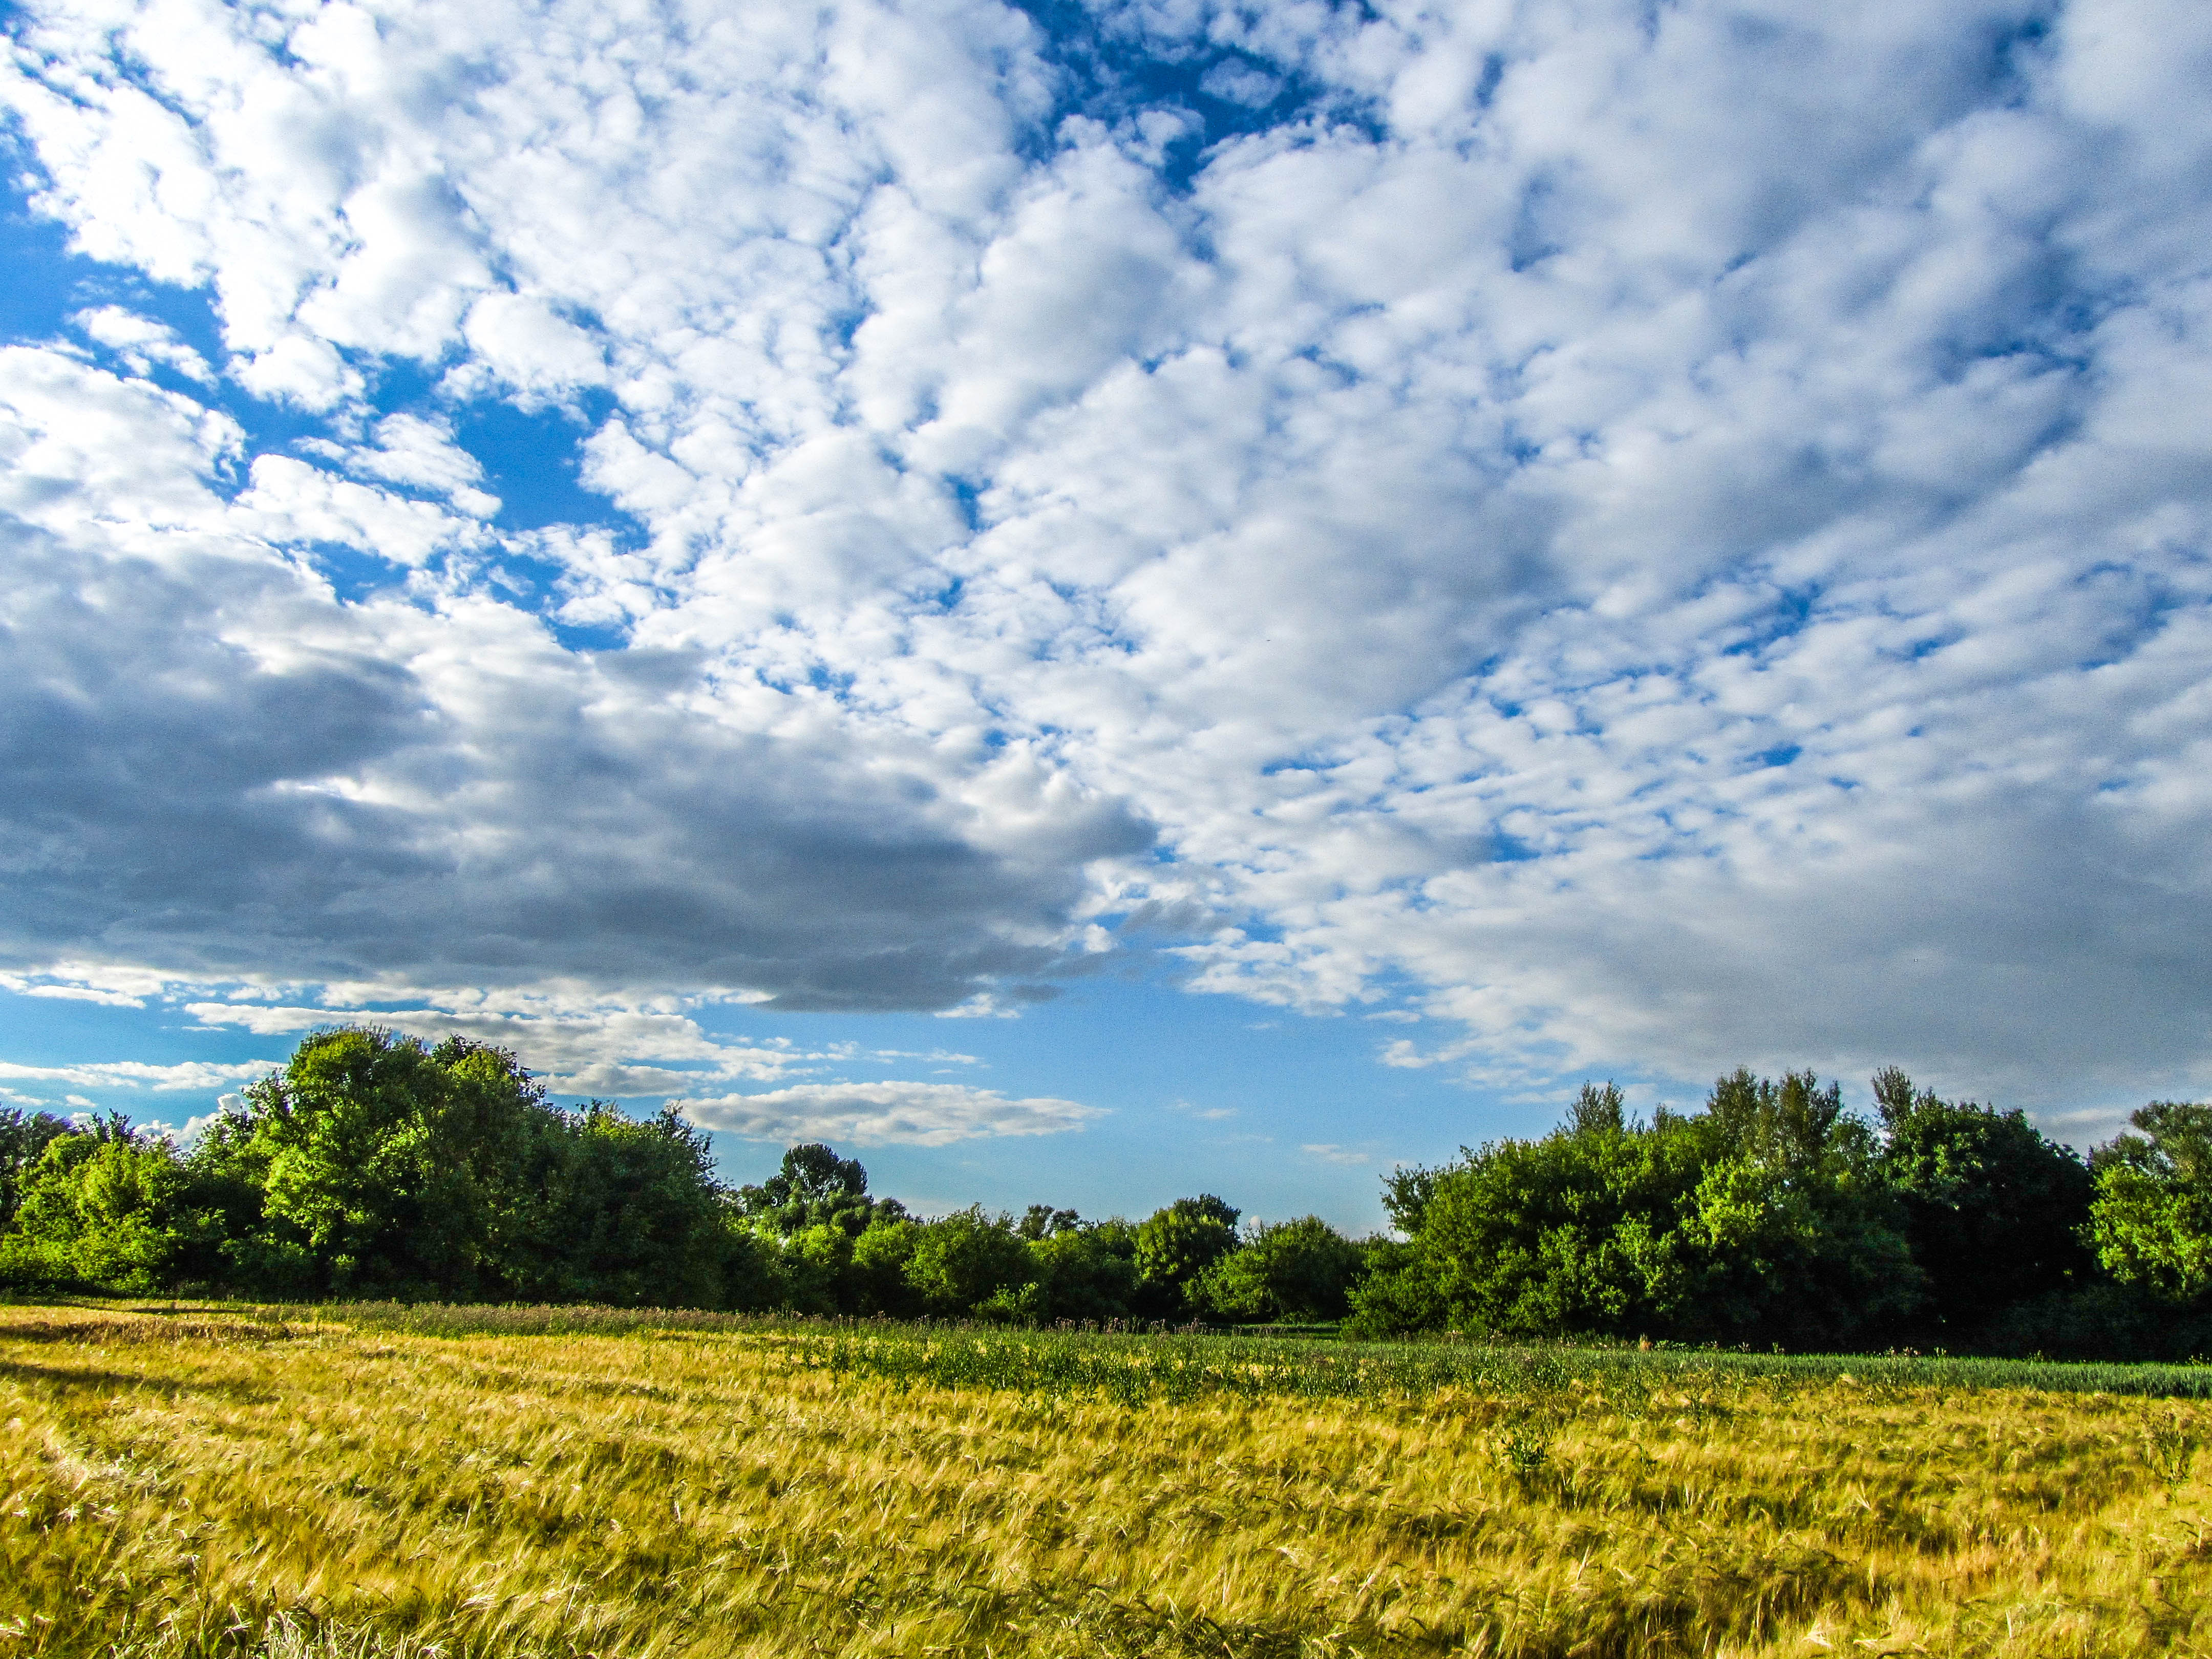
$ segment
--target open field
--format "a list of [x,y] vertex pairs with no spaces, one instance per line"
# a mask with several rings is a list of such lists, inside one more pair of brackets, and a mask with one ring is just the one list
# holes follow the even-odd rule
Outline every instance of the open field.
[[1989,1386],[1922,1362],[1797,1362],[1709,1356],[1093,1338],[790,1328],[702,1317],[418,1310],[240,1310],[0,1306],[0,1638],[14,1654],[357,1656],[765,1654],[1172,1655],[1782,1653],[2108,1655],[2212,1651],[2211,1407],[2193,1399]]
[[1522,1395],[1563,1388],[1575,1379],[1599,1382],[1614,1398],[1685,1382],[1759,1378],[1775,1389],[1849,1376],[1855,1382],[1929,1389],[2005,1389],[2212,1399],[2212,1364],[2082,1363],[1947,1356],[1774,1354],[1674,1348],[1580,1347],[1547,1344],[1493,1346],[1443,1340],[1338,1344],[1333,1338],[1179,1334],[1131,1340],[1075,1331],[967,1330],[973,1340],[947,1341],[943,1328],[873,1321],[810,1320],[698,1311],[568,1306],[356,1304],[333,1305],[244,1306],[235,1310],[261,1322],[339,1320],[353,1327],[435,1336],[622,1334],[656,1330],[763,1334],[791,1340],[802,1363],[952,1387],[992,1387],[1054,1394],[1096,1389],[1127,1403],[1211,1393],[1355,1397],[1421,1396],[1447,1387]]

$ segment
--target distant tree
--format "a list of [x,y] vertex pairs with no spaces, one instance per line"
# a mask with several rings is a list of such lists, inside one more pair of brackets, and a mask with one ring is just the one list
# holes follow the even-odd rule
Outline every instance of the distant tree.
[[[1461,1162],[1437,1171],[1413,1239],[1411,1266],[1430,1281],[1429,1301],[1456,1328],[1518,1335],[1551,1335],[1573,1332],[1673,1334],[1704,1257],[1685,1230],[1698,1212],[1698,1187],[1708,1165],[1707,1147],[1695,1133],[1676,1127],[1640,1133],[1567,1129],[1534,1141],[1503,1140],[1463,1152]],[[1401,1301],[1421,1302],[1404,1286]]]
[[1220,1257],[1192,1282],[1192,1300],[1217,1317],[1231,1321],[1331,1321],[1345,1316],[1350,1287],[1364,1265],[1362,1249],[1315,1215],[1288,1222],[1257,1226],[1237,1249]]
[[2089,1233],[2100,1262],[2120,1284],[2143,1288],[2174,1304],[2193,1302],[2212,1294],[2212,1104],[2154,1101],[2130,1115],[2131,1129],[2097,1152],[2093,1159],[2095,1188],[2090,1212]]
[[908,1277],[907,1269],[922,1235],[920,1225],[904,1216],[879,1215],[854,1242],[844,1300],[848,1311],[866,1316],[914,1316],[924,1311],[924,1294]]
[[801,1314],[823,1315],[854,1312],[853,1263],[857,1240],[844,1226],[823,1221],[787,1234],[768,1234],[777,1307]]
[[1383,1178],[1382,1206],[1393,1226],[1403,1236],[1411,1237],[1420,1231],[1429,1203],[1433,1197],[1438,1170],[1426,1166],[1399,1166]]
[[1017,1224],[1017,1230],[1025,1240],[1036,1241],[1078,1229],[1081,1224],[1078,1212],[1071,1208],[1056,1209],[1048,1205],[1031,1204]]
[[1833,1169],[1838,1159],[1865,1159],[1874,1150],[1869,1126],[1845,1113],[1839,1083],[1822,1087],[1812,1072],[1786,1073],[1780,1080],[1759,1078],[1741,1067],[1716,1081],[1703,1116],[1706,1130],[1727,1152],[1784,1174],[1799,1174],[1823,1168]]
[[528,1197],[501,1271],[517,1294],[547,1300],[580,1300],[620,1304],[716,1306],[743,1295],[744,1261],[733,1259],[707,1137],[667,1109],[646,1122],[631,1118],[608,1102],[592,1101],[578,1112],[561,1114],[560,1131],[534,1137],[530,1154],[536,1167],[521,1171]]
[[1559,1131],[1537,1140],[1493,1141],[1438,1170],[1399,1170],[1385,1180],[1385,1206],[1408,1236],[1403,1246],[1378,1250],[1370,1276],[1354,1297],[1353,1328],[1379,1334],[1423,1321],[1519,1336],[1583,1333],[1826,1345],[1875,1328],[1917,1300],[1918,1281],[1889,1198],[1874,1170],[1871,1131],[1844,1113],[1839,1090],[1802,1073],[1767,1080],[1741,1070],[1720,1079],[1701,1115],[1659,1114],[1649,1126],[1630,1126],[1614,1086],[1585,1085]]
[[169,1288],[184,1279],[205,1277],[222,1236],[221,1216],[200,1202],[196,1183],[169,1141],[136,1132],[113,1114],[85,1131],[52,1137],[22,1180],[21,1200],[11,1233],[0,1247],[0,1279],[21,1284],[93,1285],[138,1292]]
[[1451,1322],[1452,1310],[1444,1299],[1437,1274],[1417,1243],[1380,1237],[1364,1242],[1362,1270],[1348,1291],[1345,1335],[1364,1340],[1379,1340],[1443,1329]]
[[28,1112],[17,1109],[0,1109],[0,1231],[13,1223],[18,1208],[22,1182],[51,1142],[71,1131],[68,1121],[46,1112]]
[[[1136,1227],[1118,1218],[1097,1223],[1056,1226],[1031,1239],[1028,1246],[1037,1286],[1036,1310],[1039,1319],[1103,1322],[1129,1317],[1137,1304]],[[1074,1212],[1054,1212],[1055,1218]]]
[[1140,1279],[1158,1292],[1153,1305],[1161,1312],[1187,1311],[1188,1288],[1198,1276],[1237,1247],[1239,1211],[1214,1194],[1179,1199],[1153,1213],[1136,1227],[1134,1260]]
[[1948,1103],[1914,1087],[1905,1073],[1893,1066],[1875,1076],[1874,1089],[1885,1142],[1880,1158],[1881,1175],[1902,1203],[1905,1238],[1927,1284],[1927,1300],[1918,1316],[1931,1334],[1955,1343],[2021,1301],[2087,1283],[2095,1264],[2082,1239],[2096,1183],[2081,1158],[2043,1137],[2018,1109],[2004,1112],[1971,1102]]
[[1034,1315],[1034,1297],[1025,1305],[1020,1293],[1036,1281],[1031,1255],[1010,1216],[988,1214],[980,1205],[915,1226],[912,1250],[903,1267],[904,1277],[929,1313],[944,1317],[992,1313],[1016,1317]]
[[830,1146],[821,1143],[802,1143],[786,1151],[778,1173],[759,1184],[738,1188],[736,1200],[739,1211],[780,1234],[793,1234],[820,1224],[837,1226],[855,1239],[880,1216],[902,1217],[905,1210],[896,1200],[871,1199],[866,1170],[856,1158],[840,1158]]
[[1618,1087],[1609,1080],[1602,1085],[1584,1083],[1576,1100],[1571,1105],[1565,1127],[1573,1133],[1620,1133],[1627,1127],[1624,1097]]

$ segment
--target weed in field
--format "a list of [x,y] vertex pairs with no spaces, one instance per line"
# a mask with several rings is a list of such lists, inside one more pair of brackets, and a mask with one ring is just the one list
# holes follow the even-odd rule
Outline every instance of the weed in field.
[[1554,1437],[1547,1425],[1525,1419],[1508,1422],[1493,1437],[1492,1443],[1498,1465],[1516,1481],[1524,1493],[1533,1492],[1552,1465]]
[[2145,1458],[2158,1478],[2170,1488],[2177,1488],[2189,1479],[2199,1445],[2195,1428],[2177,1416],[2146,1424],[2141,1434]]

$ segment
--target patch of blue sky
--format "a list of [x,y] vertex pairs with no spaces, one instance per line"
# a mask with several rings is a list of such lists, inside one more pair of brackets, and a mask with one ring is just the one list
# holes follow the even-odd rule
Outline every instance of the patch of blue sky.
[[[22,343],[62,341],[107,367],[121,368],[117,354],[96,344],[73,325],[72,319],[86,311],[112,305],[164,324],[204,358],[220,377],[212,386],[197,382],[158,362],[150,368],[155,381],[230,416],[246,434],[247,458],[272,451],[289,453],[298,439],[328,435],[327,422],[305,411],[255,398],[220,375],[224,359],[219,320],[208,292],[156,283],[133,268],[110,265],[70,250],[67,227],[36,210],[17,178],[0,187],[0,264],[9,278],[0,289],[0,343]],[[218,489],[243,487],[242,474],[210,480]]]
[[10,185],[0,192],[0,265],[9,272],[9,281],[0,284],[0,337],[15,343],[62,336],[70,314],[84,304],[102,302],[92,295],[92,285],[103,280],[119,285],[134,282],[131,274],[69,252],[66,227],[32,210],[21,189]]
[[1542,857],[1540,850],[1528,842],[1501,829],[1495,829],[1489,834],[1490,861],[1499,863],[1531,861]]
[[1802,633],[1812,622],[1823,591],[1818,584],[1809,584],[1802,587],[1780,589],[1771,605],[1734,640],[1722,649],[1723,656],[1757,655]]
[[[1187,191],[1216,145],[1286,125],[1321,119],[1381,137],[1383,124],[1375,109],[1323,87],[1298,66],[1223,40],[1203,11],[1189,15],[1190,27],[1177,31],[1158,10],[1069,0],[1015,0],[1045,36],[1045,55],[1062,73],[1051,126],[1074,114],[1112,125],[1151,111],[1174,111],[1188,118],[1183,133],[1164,145],[1158,174],[1171,191]],[[1343,8],[1355,15],[1365,15],[1357,4]]]
[[[780,1079],[700,1082],[697,1096],[765,1092],[796,1083],[897,1079],[956,1083],[1010,1097],[1073,1099],[1106,1112],[1079,1133],[963,1141],[943,1146],[840,1145],[863,1158],[875,1188],[932,1213],[977,1203],[1014,1211],[1032,1201],[1074,1206],[1088,1215],[1145,1211],[1181,1195],[1211,1190],[1261,1217],[1283,1218],[1312,1212],[1358,1231],[1382,1226],[1378,1181],[1395,1163],[1444,1161],[1462,1144],[1549,1128],[1559,1109],[1466,1083],[1452,1066],[1378,1066],[1382,1049],[1419,1027],[1358,1017],[1395,1006],[1353,1006],[1342,1016],[1303,1014],[1226,996],[1193,995],[1161,974],[1111,974],[1070,982],[1054,1001],[1026,1006],[1018,1018],[946,1018],[925,1013],[789,1014],[724,1004],[694,1011],[700,1026],[721,1042],[750,1048],[781,1041],[803,1055],[850,1050],[844,1057],[807,1060]],[[258,1036],[235,1028],[202,1029],[179,1004],[129,1008],[0,993],[0,1052],[18,1066],[64,1067],[115,1056],[155,1066],[282,1061],[300,1035]],[[173,1090],[0,1078],[16,1098],[69,1112],[69,1095],[141,1122],[180,1125],[217,1109],[217,1097],[240,1085]],[[782,1146],[717,1133],[712,1139],[726,1179],[755,1182],[774,1170]],[[659,1109],[658,1095],[623,1103],[641,1116]]]
[[2072,585],[2078,588],[2094,588],[2110,596],[2112,605],[2096,648],[2078,657],[2073,666],[2084,672],[2104,668],[2128,659],[2162,633],[2178,613],[2202,609],[2202,601],[2180,592],[2169,584],[2130,565],[2101,561],[2076,575]]
[[[284,403],[255,398],[221,374],[225,362],[220,324],[209,292],[152,282],[135,269],[110,265],[70,250],[68,228],[36,210],[18,180],[0,191],[0,264],[11,279],[0,286],[0,343],[62,342],[119,373],[147,372],[155,382],[230,416],[244,433],[246,462],[264,453],[299,455],[303,440],[345,440],[330,418]],[[458,443],[483,467],[483,485],[501,502],[491,523],[500,531],[525,532],[560,525],[604,530],[622,547],[642,544],[643,526],[582,483],[582,443],[612,412],[613,398],[601,390],[586,390],[568,406],[526,410],[495,396],[455,401],[442,395],[436,368],[400,358],[356,362],[365,375],[375,416],[402,413],[447,421]],[[81,313],[112,305],[162,323],[205,360],[218,377],[210,384],[192,379],[161,362],[134,368],[75,325]],[[405,571],[369,551],[338,544],[312,544],[297,549],[346,600],[389,592],[404,582]],[[500,556],[501,586],[518,599],[534,595],[544,611],[557,602],[558,567],[524,556]],[[623,641],[620,629],[570,625],[548,615],[548,624],[569,649],[609,649]],[[246,485],[246,468],[225,468],[207,480],[219,493],[234,493]],[[399,495],[435,495],[381,482],[378,486]]]

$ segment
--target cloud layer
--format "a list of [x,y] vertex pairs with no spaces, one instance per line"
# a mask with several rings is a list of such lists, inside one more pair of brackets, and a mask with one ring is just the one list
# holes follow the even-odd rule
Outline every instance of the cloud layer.
[[867,1146],[894,1143],[935,1146],[978,1136],[1039,1135],[1068,1132],[1104,1115],[1099,1109],[1055,1097],[1006,1098],[998,1092],[961,1085],[888,1081],[798,1085],[775,1091],[678,1102],[683,1115],[703,1127],[764,1141],[830,1140]]
[[[928,1008],[1038,995],[1117,950],[1167,951],[1198,988],[1311,1007],[1397,1007],[1385,1058],[1506,1081],[1608,1066],[1692,1078],[1736,1057],[1856,1068],[1897,1056],[1935,1079],[2057,1103],[2208,1074],[2205,975],[2212,270],[2212,15],[2183,2],[1318,6],[1097,5],[1052,23],[993,3],[662,8],[649,28],[605,6],[24,5],[6,94],[39,199],[88,256],[204,301],[203,338],[149,298],[74,306],[74,331],[0,363],[9,885],[0,964],[27,985],[577,986],[585,1000],[730,994],[800,1008]],[[574,479],[610,504],[596,519],[527,520],[467,435],[487,409],[573,434]],[[712,1120],[936,1135],[937,1088],[815,1084],[692,1106]],[[1067,1102],[974,1103],[961,1122],[1069,1124]]]

